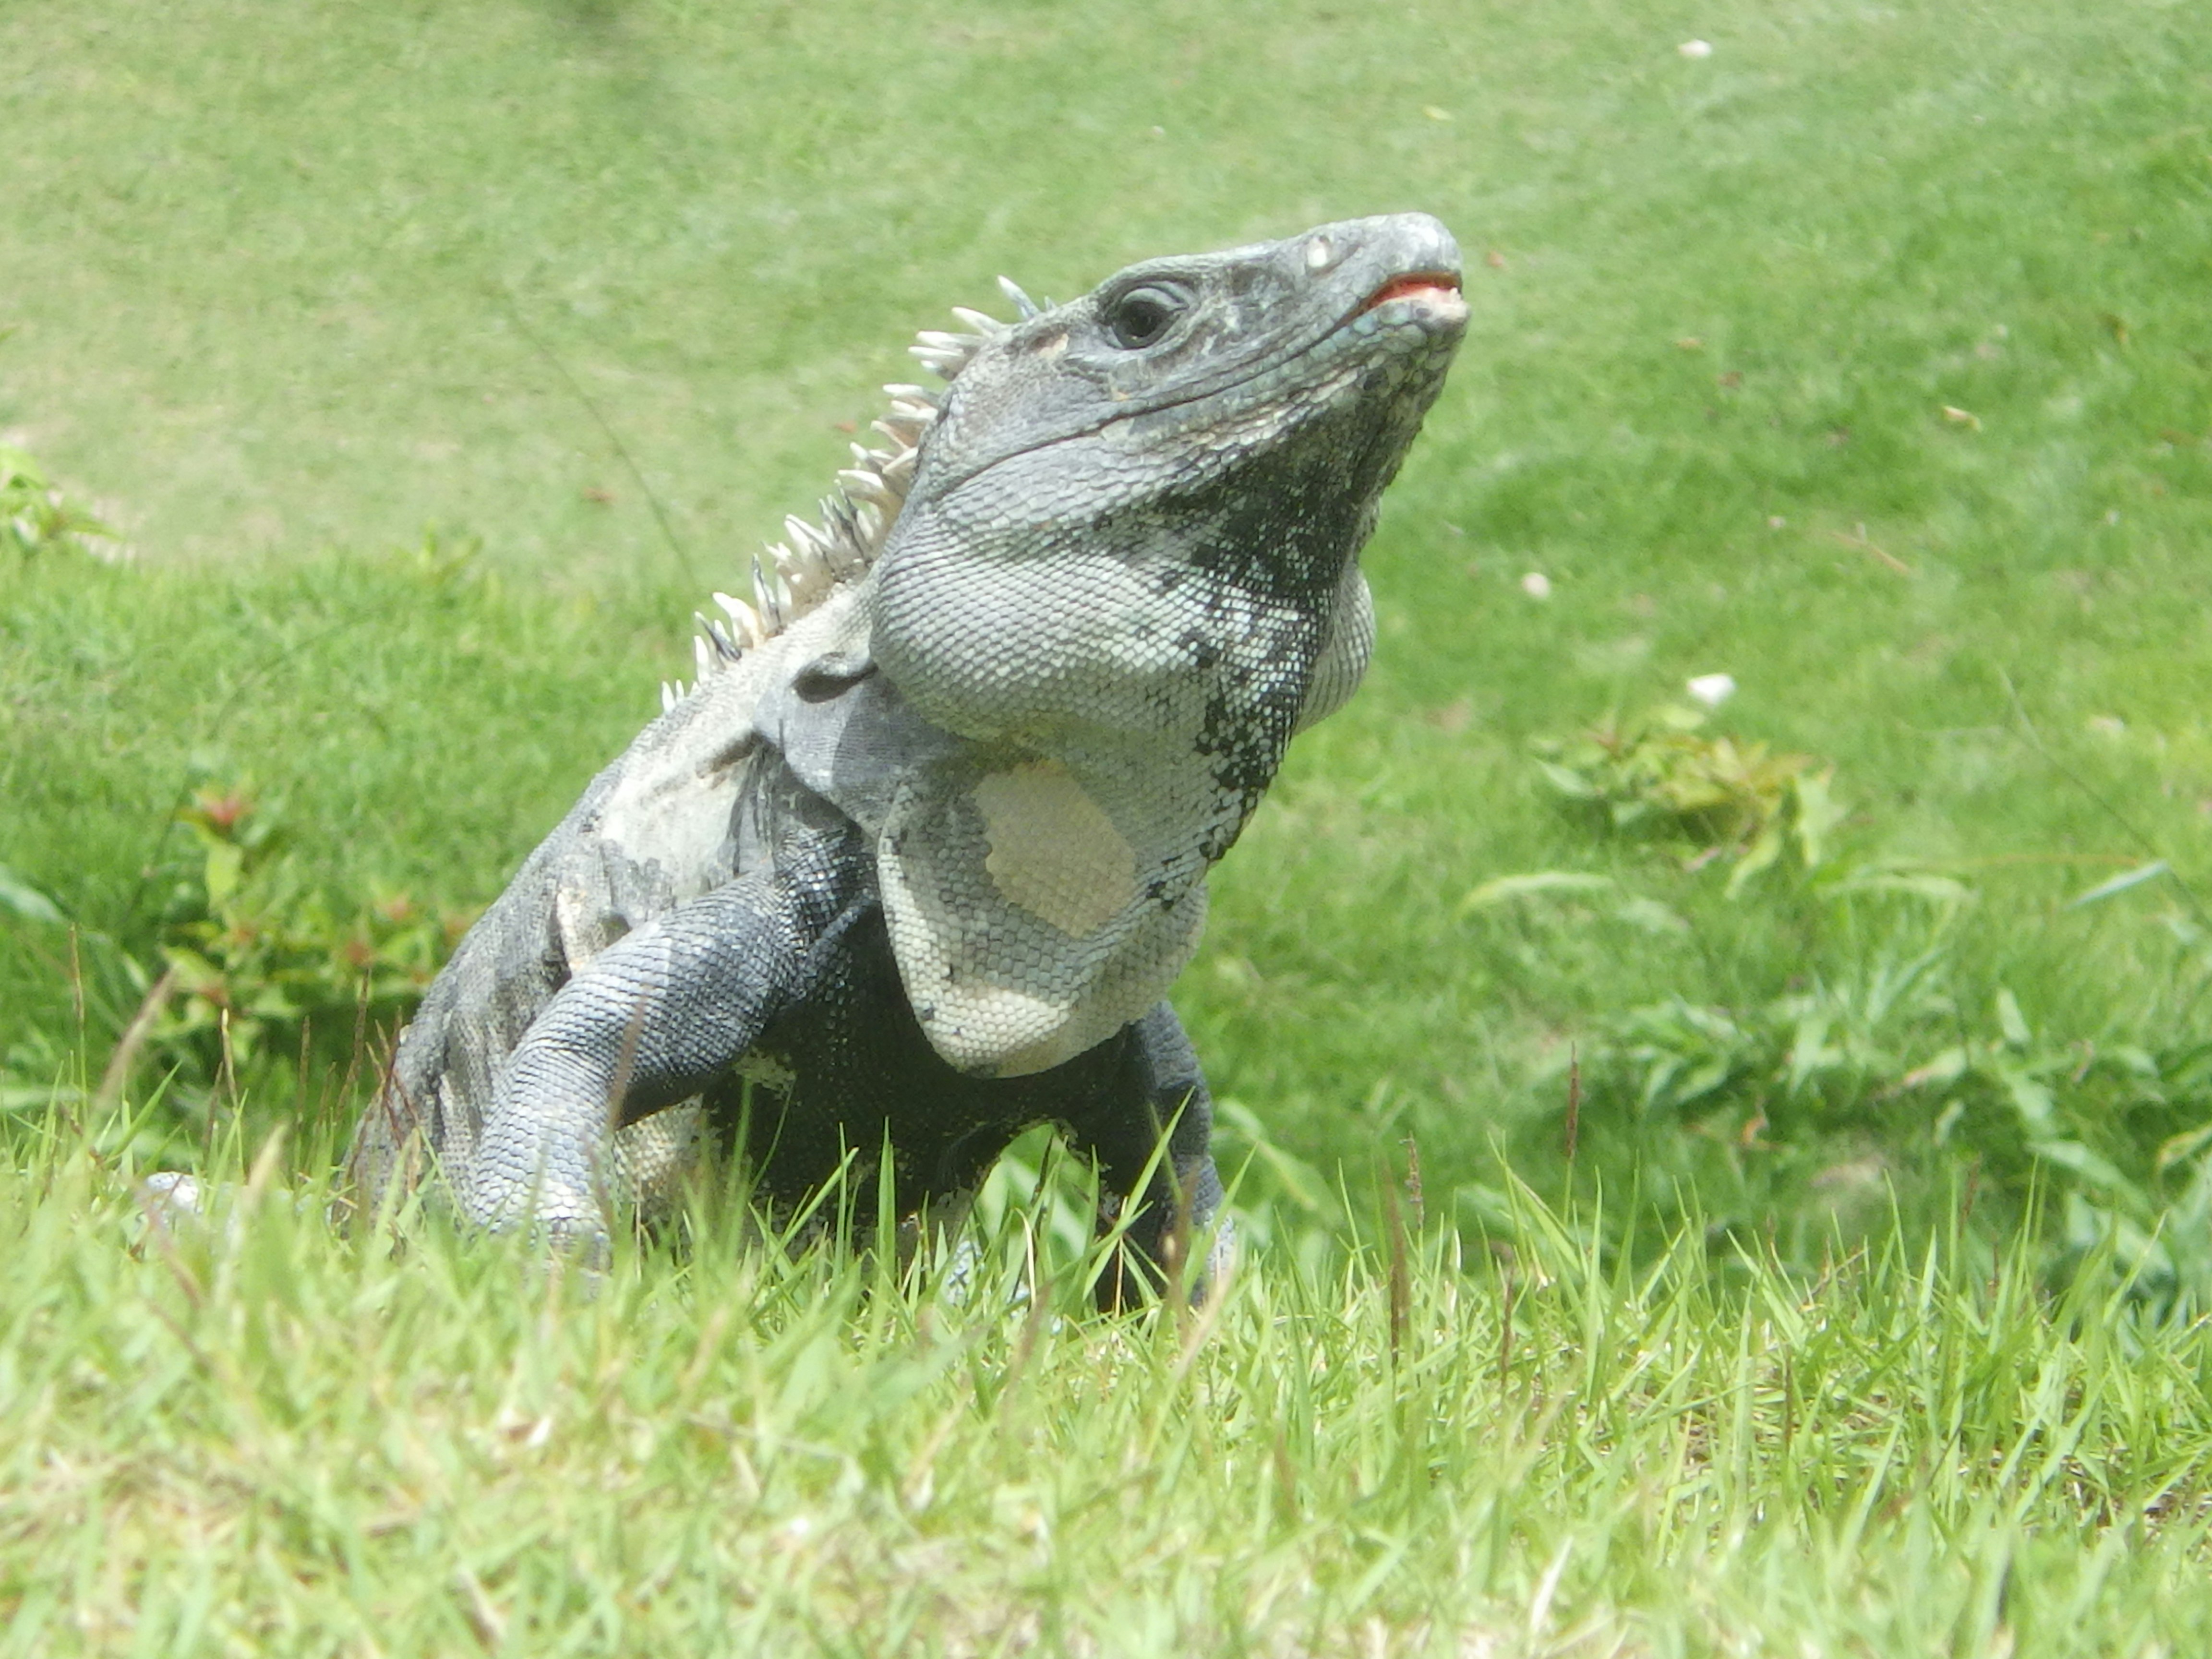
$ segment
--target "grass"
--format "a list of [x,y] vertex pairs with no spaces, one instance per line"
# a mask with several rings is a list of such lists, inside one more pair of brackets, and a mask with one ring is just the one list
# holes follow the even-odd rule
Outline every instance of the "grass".
[[[628,1262],[597,1299],[525,1334],[509,1263],[427,1244],[397,1267],[264,1202],[228,1267],[122,1253],[114,1174],[16,1159],[0,1413],[122,1378],[1,1437],[39,1474],[10,1477],[10,1575],[66,1517],[78,1541],[16,1606],[75,1610],[112,1560],[208,1644],[465,1635],[458,1564],[514,1629],[649,1629],[720,1603],[773,1622],[866,1609],[885,1641],[985,1650],[1034,1611],[1039,1642],[1190,1645],[1206,1619],[1267,1633],[1250,1650],[1540,1646],[1581,1632],[1596,1650],[2148,1651],[2191,1646],[2203,1544],[2193,1509],[2202,1333],[2212,1297],[2212,35],[2180,4],[963,8],[475,2],[423,9],[191,5],[129,12],[94,0],[0,15],[9,282],[0,295],[0,422],[136,559],[0,554],[0,1113],[9,1145],[91,1120],[107,1055],[207,892],[202,849],[173,821],[202,786],[241,790],[291,833],[280,876],[331,915],[328,1001],[356,912],[404,895],[456,910],[481,903],[687,669],[683,618],[824,483],[907,335],[1004,270],[1067,295],[1130,260],[1401,206],[1460,233],[1476,315],[1368,556],[1382,641],[1358,699],[1303,739],[1215,882],[1213,923],[1176,999],[1225,1100],[1223,1143],[1246,1163],[1248,1275],[1178,1380],[1182,1334],[1079,1322],[1015,1366],[1004,1321],[939,1308],[927,1343],[854,1265],[728,1255]],[[1832,766],[1846,812],[1813,869],[1785,860],[1730,894],[1729,865],[1686,828],[1613,830],[1546,784],[1538,744],[1678,700],[1690,676],[1728,672],[1741,688],[1707,729]],[[129,1091],[143,1131],[121,1159],[199,1158],[293,1116],[295,1099],[334,1101],[351,1021],[320,1035],[330,1070],[240,1077],[204,1032],[154,1051]],[[615,1402],[617,1373],[741,1377],[778,1480],[744,1486],[720,1417],[693,1468],[674,1419]],[[1364,1200],[1416,1147],[1436,1216],[1413,1280],[1419,1357],[1392,1372],[1389,1271]],[[258,1427],[260,1300],[292,1310],[270,1348],[328,1389],[333,1451],[295,1425]],[[560,1436],[517,1450],[495,1421],[519,1364]],[[1128,1563],[1121,1622],[1085,1626],[1077,1565]],[[884,1496],[926,1458],[964,1497],[917,1520]],[[1516,1366],[1486,1239],[1522,1254]],[[1279,1419],[1291,1437],[1290,1507],[1273,1455],[1227,1426]],[[223,1634],[255,1607],[316,1619],[264,1639]],[[71,1640],[151,1647],[149,1632],[70,1623]]]
[[1002,1181],[988,1198],[964,1294],[834,1247],[788,1257],[700,1210],[688,1249],[629,1252],[593,1285],[532,1268],[510,1250],[416,1231],[405,1253],[332,1237],[313,1178],[286,1190],[275,1151],[212,1218],[155,1235],[111,1164],[65,1139],[0,1179],[0,1230],[12,1268],[0,1293],[0,1595],[6,1653],[731,1652],[1155,1654],[2168,1653],[2190,1650],[2212,1607],[2203,1578],[2212,1341],[2203,1327],[2161,1328],[2106,1289],[2047,1298],[2029,1244],[1986,1265],[1949,1239],[1839,1256],[1810,1285],[1757,1255],[1714,1257],[1694,1231],[1667,1241],[1646,1270],[1606,1263],[1525,1194],[1509,1231],[1470,1257],[1448,1230],[1413,1232],[1316,1273],[1285,1255],[1249,1261],[1215,1306],[1113,1322],[1084,1316],[1082,1226]]

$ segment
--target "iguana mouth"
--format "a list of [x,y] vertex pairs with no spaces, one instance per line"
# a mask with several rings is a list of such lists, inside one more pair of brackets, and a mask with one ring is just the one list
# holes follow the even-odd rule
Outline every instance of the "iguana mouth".
[[1390,301],[1440,290],[1456,295],[1461,292],[1461,280],[1457,274],[1444,270],[1405,273],[1389,279],[1364,301],[1355,314],[1364,314]]

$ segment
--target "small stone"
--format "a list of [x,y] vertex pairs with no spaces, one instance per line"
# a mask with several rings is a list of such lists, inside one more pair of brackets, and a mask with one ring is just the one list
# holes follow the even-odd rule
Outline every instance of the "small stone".
[[1686,690],[1692,699],[1708,709],[1717,708],[1735,694],[1738,686],[1732,676],[1723,672],[1692,677],[1686,683]]
[[1680,44],[1677,48],[1679,54],[1688,59],[1705,59],[1713,56],[1714,47],[1711,43],[1702,40],[1694,39]]
[[1519,583],[1522,591],[1530,598],[1540,600],[1548,599],[1553,591],[1551,580],[1543,573],[1532,571],[1524,574]]

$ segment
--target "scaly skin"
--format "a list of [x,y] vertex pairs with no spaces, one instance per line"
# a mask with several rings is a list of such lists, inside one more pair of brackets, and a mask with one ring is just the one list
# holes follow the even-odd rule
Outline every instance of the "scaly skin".
[[367,1202],[434,1169],[465,1219],[601,1246],[618,1202],[653,1202],[708,1133],[746,1156],[771,1201],[798,1204],[853,1154],[889,1146],[902,1214],[960,1195],[1023,1128],[1051,1121],[1101,1167],[1107,1222],[1128,1208],[1130,1255],[1100,1293],[1117,1304],[1182,1226],[1206,1227],[1219,1202],[1204,1079],[1163,995],[1197,944],[1206,870],[1233,845],[1297,732],[1351,695],[1372,643],[1372,617],[1355,556],[1465,329],[1456,246],[1433,219],[1412,214],[1326,226],[1282,242],[1133,266],[1081,300],[920,349],[951,381],[939,406],[904,388],[890,434],[919,447],[844,475],[853,496],[756,581],[758,611],[724,597],[699,683],[599,777],[459,947],[401,1041],[390,1080],[358,1131],[350,1166]]

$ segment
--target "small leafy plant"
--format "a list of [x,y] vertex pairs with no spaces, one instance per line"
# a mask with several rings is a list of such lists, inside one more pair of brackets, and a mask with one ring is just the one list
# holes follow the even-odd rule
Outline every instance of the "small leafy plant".
[[19,449],[0,444],[0,544],[24,557],[64,553],[92,553],[86,538],[117,541],[117,532],[100,520],[68,501],[60,490],[53,487],[33,459]]
[[1846,1184],[1864,1187],[1878,1209],[1889,1186],[1955,1162],[2014,1204],[2036,1188],[2055,1200],[2063,1268],[2108,1248],[2141,1296],[2195,1313],[2212,1305],[2212,1046],[2191,1039],[2151,1046],[2063,1038],[2039,1027],[2010,988],[1975,994],[1960,987],[1948,949],[1940,943],[1911,953],[1881,951],[1857,974],[1813,981],[1749,1006],[1719,1007],[1672,996],[1613,1015],[1589,1034],[1579,1049],[1575,1088],[1585,1118],[1611,1121],[1615,1146],[1640,1146],[1656,1168],[1692,1153],[1698,1201],[1727,1226],[1751,1228],[1772,1213],[1780,1191],[1836,1194]]
[[305,886],[288,858],[288,837],[278,811],[256,804],[242,788],[207,787],[178,815],[193,838],[197,856],[169,898],[159,950],[164,969],[149,1001],[157,1011],[147,1038],[149,1051],[161,1067],[201,1085],[315,1057],[351,1067],[360,1064],[357,1039],[367,1030],[392,1029],[408,1015],[472,917],[422,906],[402,893],[386,893],[346,909]]
[[1537,767],[1550,786],[1565,797],[1596,809],[1612,830],[1688,842],[1693,868],[1722,856],[1731,860],[1730,895],[1794,848],[1805,869],[1816,868],[1828,854],[1828,839],[1847,815],[1832,793],[1833,767],[1819,767],[1809,755],[1771,751],[1765,744],[1707,732],[1703,712],[1668,703],[1621,720],[1610,719],[1571,738],[1539,739]]

